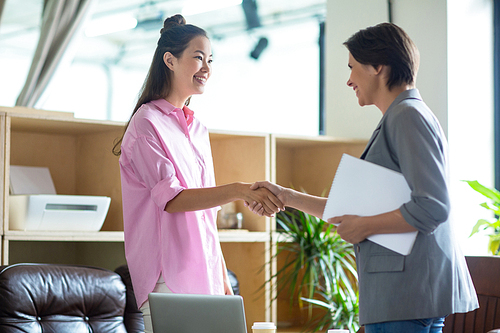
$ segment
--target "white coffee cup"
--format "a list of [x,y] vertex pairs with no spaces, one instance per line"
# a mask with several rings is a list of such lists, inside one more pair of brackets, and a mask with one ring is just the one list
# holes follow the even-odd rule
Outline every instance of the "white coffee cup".
[[329,333],[349,333],[349,330],[343,329],[330,329],[326,332]]
[[255,333],[276,333],[276,325],[272,322],[254,322],[253,326],[252,327],[252,332]]

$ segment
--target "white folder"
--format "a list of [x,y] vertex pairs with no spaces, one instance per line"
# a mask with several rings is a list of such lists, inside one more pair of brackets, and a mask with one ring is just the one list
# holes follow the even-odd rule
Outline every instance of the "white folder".
[[[402,174],[376,164],[347,155],[343,154],[332,185],[323,216],[323,220],[338,216],[347,215],[369,216],[381,214],[397,209],[403,204],[411,200],[411,190]],[[414,232],[387,234],[377,234],[369,236],[369,240],[403,255],[410,254],[418,232]]]

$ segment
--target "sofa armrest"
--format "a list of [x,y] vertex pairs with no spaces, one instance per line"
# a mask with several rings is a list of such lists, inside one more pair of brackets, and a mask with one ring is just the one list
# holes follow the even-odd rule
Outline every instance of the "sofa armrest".
[[127,265],[123,265],[115,269],[115,271],[121,278],[126,288],[126,304],[124,316],[124,322],[128,333],[136,333],[143,332],[145,328],[143,316],[141,311],[137,308],[137,304],[132,284],[130,275],[129,270]]

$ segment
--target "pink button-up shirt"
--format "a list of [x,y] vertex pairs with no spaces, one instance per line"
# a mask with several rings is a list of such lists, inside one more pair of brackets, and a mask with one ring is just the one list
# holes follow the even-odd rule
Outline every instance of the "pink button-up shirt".
[[184,189],[216,186],[208,131],[193,115],[192,111],[184,106],[184,111],[173,106],[165,100],[161,99],[142,105],[131,120],[122,142],[120,162],[124,219],[125,251],[137,302],[139,307],[147,300],[148,295],[153,289],[161,273],[168,288],[175,293],[224,294],[223,275],[223,262],[216,224],[217,208],[189,212],[169,213],[164,210],[167,203]]

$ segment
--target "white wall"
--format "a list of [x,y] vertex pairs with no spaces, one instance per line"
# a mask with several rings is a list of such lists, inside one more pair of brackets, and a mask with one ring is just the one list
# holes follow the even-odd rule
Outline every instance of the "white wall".
[[[421,55],[420,60],[420,66],[417,78],[417,86],[424,100],[438,118],[446,134],[448,130],[448,88],[447,65],[448,56],[447,29],[447,0],[392,0],[393,6],[393,22],[403,28],[409,35],[417,46]],[[461,0],[450,0],[455,2]]]
[[[212,48],[214,56],[213,72],[204,94],[193,96],[190,105],[204,124],[211,129],[220,129],[244,131],[284,133],[288,134],[317,135],[319,131],[318,121],[319,117],[319,20],[313,18],[309,20],[268,30],[254,36],[241,35],[219,40],[212,40]],[[261,35],[268,37],[269,44],[257,61],[248,56]]]
[[387,22],[387,0],[327,0],[326,40],[326,74],[325,78],[326,112],[326,135],[340,137],[369,138],[373,130],[379,121],[382,114],[376,107],[372,106],[361,108],[353,91],[346,84],[350,74],[348,66],[348,50],[341,44],[358,30],[383,22]]
[[468,238],[472,227],[479,218],[491,219],[492,217],[487,210],[478,205],[485,200],[460,180],[477,180],[489,187],[494,187],[493,167],[494,163],[493,152],[493,56],[493,0],[449,0],[448,5],[448,114],[451,175],[451,189],[456,207],[457,234],[467,254],[486,254],[487,237],[478,235]]

